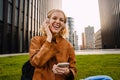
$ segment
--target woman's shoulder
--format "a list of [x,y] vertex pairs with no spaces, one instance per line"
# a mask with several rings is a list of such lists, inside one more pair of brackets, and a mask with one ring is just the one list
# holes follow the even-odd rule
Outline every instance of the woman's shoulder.
[[72,43],[67,39],[63,38],[64,43],[68,45],[69,46],[73,47]]

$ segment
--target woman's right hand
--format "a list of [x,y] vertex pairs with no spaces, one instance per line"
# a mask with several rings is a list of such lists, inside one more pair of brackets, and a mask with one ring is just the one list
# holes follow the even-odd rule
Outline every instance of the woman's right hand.
[[51,42],[52,38],[52,34],[49,28],[50,25],[49,20],[49,19],[47,19],[43,22],[43,26],[45,30],[47,37],[46,41],[47,40],[49,42]]
[[55,64],[54,64],[52,69],[53,73],[58,74],[63,74],[68,75],[70,72],[69,67],[59,67]]

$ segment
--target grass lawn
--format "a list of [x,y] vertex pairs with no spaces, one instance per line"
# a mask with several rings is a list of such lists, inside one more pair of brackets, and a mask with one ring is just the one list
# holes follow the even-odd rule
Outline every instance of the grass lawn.
[[4,57],[0,57],[0,80],[20,80],[21,76],[21,69],[24,62],[28,60],[28,55],[23,55],[21,56],[16,56]]
[[[100,75],[107,75],[112,77],[113,79],[114,80],[120,80],[120,54],[108,54],[104,55],[76,55],[77,62],[77,66],[78,72],[76,76],[76,80],[78,80],[89,76]],[[24,62],[28,60],[28,55],[19,55],[21,56],[16,56],[4,57],[0,57],[0,80],[20,80],[21,74],[21,69]]]
[[77,65],[78,73],[76,79],[77,80],[90,76],[99,75],[107,75],[112,77],[113,79],[114,80],[120,80],[120,54],[113,54],[115,55],[111,54],[107,54],[105,55],[80,55],[76,56],[77,60]]

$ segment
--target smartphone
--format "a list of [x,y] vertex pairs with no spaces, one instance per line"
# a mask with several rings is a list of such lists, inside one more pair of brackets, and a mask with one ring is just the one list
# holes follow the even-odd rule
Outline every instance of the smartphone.
[[58,63],[57,66],[60,67],[69,67],[69,63],[68,62],[64,62],[62,63]]

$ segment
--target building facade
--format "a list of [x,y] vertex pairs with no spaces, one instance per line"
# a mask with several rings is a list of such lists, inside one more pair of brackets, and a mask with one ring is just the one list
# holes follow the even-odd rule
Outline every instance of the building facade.
[[100,19],[101,23],[101,32],[102,44],[102,48],[105,49],[120,48],[120,0],[98,0],[99,2]]
[[74,25],[73,18],[72,17],[68,17],[67,20],[68,30],[69,34],[68,32],[69,36],[68,39],[74,47],[74,27],[73,29]]
[[78,36],[76,31],[74,31],[74,43],[75,45],[74,46],[75,50],[79,50],[78,41]]
[[86,45],[85,43],[85,49],[94,49],[94,27],[88,26],[89,27],[85,27],[85,39],[83,39],[87,41],[85,41]]
[[69,33],[68,39],[73,46],[75,50],[78,50],[79,49],[78,44],[78,36],[75,30],[74,29],[74,19],[72,17],[68,17],[67,19],[68,31],[69,32],[68,35]]
[[99,29],[94,35],[95,39],[94,37],[95,41],[94,39],[95,44],[94,42],[95,46],[95,49],[102,49],[102,45],[101,34],[101,29]]
[[62,1],[60,0],[0,0],[0,54],[9,53],[13,53],[28,52],[30,40],[33,36],[39,36],[41,34],[39,30],[40,30],[40,26],[43,21],[45,20],[47,12],[52,9],[55,8],[62,9]]
[[81,35],[82,35],[82,40],[81,38],[82,42],[82,46],[81,44],[80,48],[82,50],[86,48],[86,39],[84,31]]

